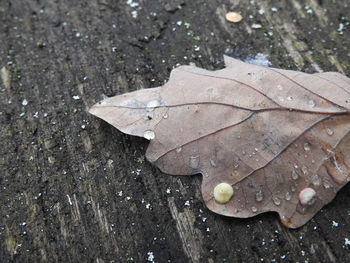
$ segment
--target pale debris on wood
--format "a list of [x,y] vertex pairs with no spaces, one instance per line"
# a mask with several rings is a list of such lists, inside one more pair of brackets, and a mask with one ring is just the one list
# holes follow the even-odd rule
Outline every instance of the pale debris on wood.
[[230,22],[237,23],[241,21],[243,17],[238,13],[236,12],[228,12],[226,15],[226,19]]
[[255,24],[255,23],[251,25],[251,28],[255,29],[259,29],[263,27],[262,26],[261,24]]

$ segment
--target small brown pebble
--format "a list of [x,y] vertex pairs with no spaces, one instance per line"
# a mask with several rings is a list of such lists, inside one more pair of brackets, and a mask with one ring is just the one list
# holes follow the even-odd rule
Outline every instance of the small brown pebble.
[[236,23],[240,22],[242,19],[243,18],[239,13],[235,12],[228,12],[226,15],[226,19],[231,22]]

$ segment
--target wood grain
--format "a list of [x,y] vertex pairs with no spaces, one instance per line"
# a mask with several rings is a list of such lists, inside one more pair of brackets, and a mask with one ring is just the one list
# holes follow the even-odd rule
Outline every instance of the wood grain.
[[[167,176],[145,161],[146,140],[125,135],[103,122],[88,115],[87,109],[105,96],[112,96],[134,90],[162,85],[176,65],[194,63],[199,67],[210,69],[223,68],[223,53],[244,60],[259,53],[267,54],[273,67],[313,72],[336,71],[350,75],[349,20],[350,7],[346,0],[334,1],[295,0],[285,1],[218,1],[135,1],[140,5],[136,6],[125,1],[54,1],[2,0],[0,6],[0,238],[0,257],[2,262],[145,262],[149,259],[155,262],[340,262],[348,259],[350,246],[346,244],[346,238],[350,239],[350,204],[349,185],[339,192],[334,201],[302,228],[292,231],[283,227],[275,214],[263,214],[250,219],[234,219],[216,215],[204,207],[200,191],[201,177]],[[224,18],[227,11],[239,11],[244,19],[238,24],[228,23]],[[262,29],[251,29],[253,23],[262,24]]]

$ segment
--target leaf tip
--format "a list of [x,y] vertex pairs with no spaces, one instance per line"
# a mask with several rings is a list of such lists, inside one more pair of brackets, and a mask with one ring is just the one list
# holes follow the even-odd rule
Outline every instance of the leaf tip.
[[99,107],[100,109],[99,105],[101,105],[101,102],[99,102],[95,104],[88,109],[88,113],[93,114],[91,115],[98,116],[99,114],[99,109],[100,111]]

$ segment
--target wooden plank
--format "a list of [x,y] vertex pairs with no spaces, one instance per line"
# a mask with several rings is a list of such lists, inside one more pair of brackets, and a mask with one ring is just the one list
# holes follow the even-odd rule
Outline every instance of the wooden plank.
[[[111,96],[134,90],[162,85],[169,77],[170,70],[180,64],[193,63],[207,69],[223,68],[223,54],[242,59],[264,53],[274,67],[297,69],[308,72],[335,71],[350,75],[349,28],[350,7],[347,0],[331,1],[302,0],[279,1],[256,0],[250,1],[229,0],[127,1],[42,1],[14,0],[0,2],[0,241],[0,262],[53,262],[146,262],[341,262],[349,259],[350,239],[350,186],[345,186],[332,203],[327,206],[309,223],[297,230],[290,230],[281,225],[276,214],[270,213],[247,219],[226,218],[212,213],[204,205],[200,192],[201,176],[171,176],[163,174],[143,159],[147,143],[144,139],[127,136],[88,114],[87,109],[105,96]],[[225,15],[229,10],[242,13],[243,20],[236,24],[226,22]],[[262,28],[254,29],[252,24],[260,24]]]

